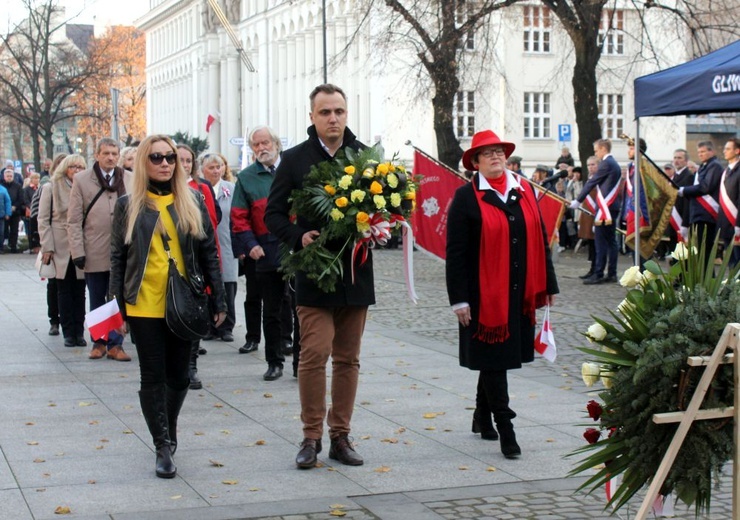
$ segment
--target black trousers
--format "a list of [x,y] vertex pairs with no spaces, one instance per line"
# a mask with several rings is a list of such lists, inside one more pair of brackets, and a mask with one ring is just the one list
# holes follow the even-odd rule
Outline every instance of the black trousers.
[[263,310],[262,308],[262,322],[265,339],[265,354],[268,365],[278,365],[282,367],[285,360],[281,346],[281,307],[286,291],[286,283],[282,277],[282,273],[275,271],[268,272],[257,272],[256,277],[262,297]]
[[5,221],[6,230],[5,235],[8,241],[8,245],[12,253],[13,252],[17,251],[17,245],[19,232],[19,228],[20,216],[15,214]]
[[58,294],[57,285],[57,279],[47,279],[47,305],[49,321],[51,325],[60,325]]
[[231,333],[235,325],[235,300],[237,289],[237,282],[224,282],[225,292],[225,297],[227,306],[226,317],[223,323],[217,328],[211,327],[215,329],[215,334],[219,337],[226,333]]
[[66,273],[64,279],[56,279],[59,318],[64,338],[82,338],[84,335],[85,299],[85,280],[77,280],[75,267],[70,257]]
[[136,337],[136,348],[139,361],[141,391],[150,390],[158,385],[164,384],[176,390],[183,390],[189,386],[189,366],[191,342],[185,341],[174,335],[167,326],[165,318],[146,318],[129,316],[127,320],[131,331]]
[[247,256],[244,260],[244,265],[246,281],[246,298],[244,303],[244,307],[246,324],[246,333],[245,340],[259,343],[261,339],[261,329],[262,297],[256,275],[256,262]]

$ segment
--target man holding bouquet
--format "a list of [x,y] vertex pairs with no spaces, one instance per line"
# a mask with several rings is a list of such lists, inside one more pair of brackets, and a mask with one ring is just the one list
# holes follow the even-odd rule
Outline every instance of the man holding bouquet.
[[[314,467],[321,449],[325,416],[329,429],[330,445],[329,457],[347,465],[363,465],[363,459],[354,450],[349,434],[358,381],[360,346],[366,320],[368,306],[375,303],[372,256],[369,250],[366,262],[352,266],[352,249],[347,247],[342,256],[343,278],[332,293],[324,292],[301,270],[296,275],[296,301],[301,333],[301,352],[298,370],[298,377],[304,438],[296,460],[298,468],[305,469]],[[307,140],[284,152],[269,194],[265,217],[267,228],[295,252],[308,247],[321,235],[322,222],[313,222],[300,214],[293,223],[290,215],[291,205],[289,200],[293,190],[304,188],[304,180],[312,167],[326,161],[334,162],[336,154],[347,148],[358,150],[365,147],[346,126],[347,118],[346,96],[340,88],[330,83],[316,86],[310,95],[310,125]],[[331,408],[326,411],[326,366],[330,356],[332,361]],[[342,249],[343,241],[328,241],[324,246],[337,253]]]

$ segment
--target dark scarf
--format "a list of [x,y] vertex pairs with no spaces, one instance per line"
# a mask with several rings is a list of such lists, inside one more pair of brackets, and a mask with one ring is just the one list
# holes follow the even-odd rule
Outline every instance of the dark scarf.
[[98,180],[101,187],[108,191],[117,192],[118,198],[126,194],[124,182],[124,170],[119,167],[114,167],[113,184],[110,186],[106,180],[97,160],[93,166],[93,170]]
[[[510,336],[509,325],[510,251],[509,222],[505,212],[482,199],[487,190],[480,190],[478,186],[479,179],[474,179],[473,184],[482,218],[479,261],[479,281],[480,305],[477,330],[473,336],[482,342],[491,344],[505,342]],[[523,182],[520,190],[521,196],[520,206],[523,213],[526,230],[526,257],[527,261],[524,300],[524,309],[514,311],[525,315],[535,324],[535,310],[545,304],[547,293],[546,258],[541,218],[532,188]]]
[[172,193],[171,180],[163,181],[155,181],[150,179],[147,187],[148,191],[157,195],[162,196],[168,195]]

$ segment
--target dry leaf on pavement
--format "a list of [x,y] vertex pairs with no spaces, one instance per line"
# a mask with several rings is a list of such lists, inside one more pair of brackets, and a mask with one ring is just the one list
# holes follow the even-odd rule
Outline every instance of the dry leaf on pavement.
[[224,464],[218,461],[211,459],[209,459],[210,464],[215,467],[223,467],[224,465]]
[[386,473],[391,471],[391,468],[386,466],[382,466],[375,469],[374,472],[382,473]]
[[224,480],[223,479],[222,484],[229,485],[234,485],[238,484],[238,480]]
[[54,511],[55,514],[60,514],[58,515],[67,514],[71,514],[71,510],[70,507],[66,506],[58,506]]

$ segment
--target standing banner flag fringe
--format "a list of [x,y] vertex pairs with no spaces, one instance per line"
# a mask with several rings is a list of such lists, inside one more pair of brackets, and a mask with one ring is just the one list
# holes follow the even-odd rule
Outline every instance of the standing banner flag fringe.
[[545,308],[542,326],[542,328],[535,339],[535,350],[546,359],[551,362],[555,362],[557,355],[557,350],[555,340],[550,321],[550,307],[548,304]]
[[87,313],[85,317],[85,325],[93,338],[102,338],[104,341],[108,339],[109,332],[122,326],[124,322],[123,317],[121,313],[116,298]]

